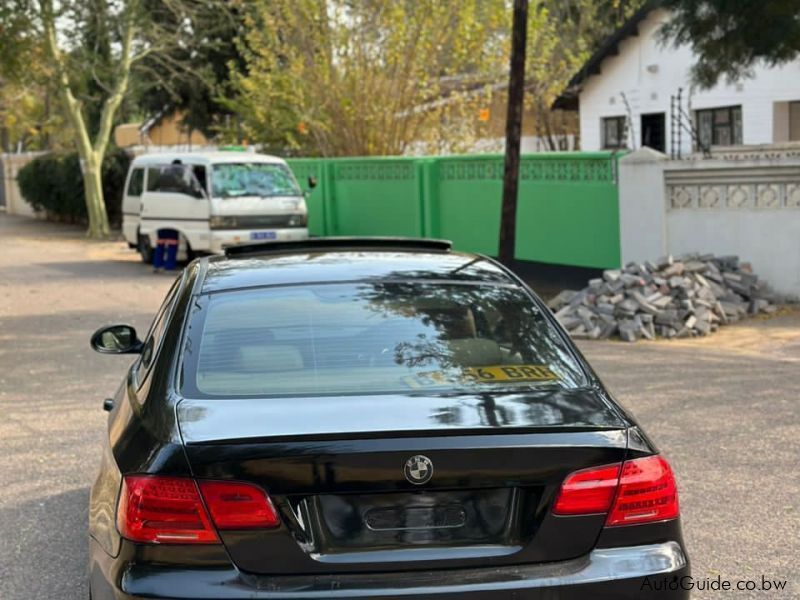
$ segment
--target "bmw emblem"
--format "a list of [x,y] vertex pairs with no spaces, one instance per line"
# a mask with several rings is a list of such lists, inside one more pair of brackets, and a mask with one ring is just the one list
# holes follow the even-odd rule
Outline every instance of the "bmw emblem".
[[416,485],[421,485],[427,483],[432,478],[433,472],[433,465],[431,460],[427,457],[423,455],[416,455],[411,457],[405,462],[404,469],[404,475],[409,482]]

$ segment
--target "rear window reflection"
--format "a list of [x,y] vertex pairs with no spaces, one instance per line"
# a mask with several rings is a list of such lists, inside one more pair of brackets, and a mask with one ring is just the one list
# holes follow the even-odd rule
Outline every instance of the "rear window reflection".
[[389,282],[370,284],[337,284],[229,292],[212,295],[205,307],[201,338],[190,343],[185,352],[192,353],[184,377],[201,396],[250,396],[447,391],[515,390],[552,386],[571,389],[584,384],[582,373],[569,351],[524,292],[511,286],[445,285]]

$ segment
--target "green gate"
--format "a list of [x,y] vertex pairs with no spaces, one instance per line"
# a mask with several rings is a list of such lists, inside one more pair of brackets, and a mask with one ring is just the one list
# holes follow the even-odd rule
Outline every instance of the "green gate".
[[[475,155],[471,156],[325,159],[290,159],[289,164],[304,187],[309,176],[316,177],[318,185],[309,196],[309,227],[311,235],[390,235],[452,239],[455,249],[497,255],[502,188],[503,158],[497,155]],[[616,154],[597,151],[593,153],[546,153],[522,156],[517,216],[516,259],[585,267],[612,268],[620,266],[619,217]]]

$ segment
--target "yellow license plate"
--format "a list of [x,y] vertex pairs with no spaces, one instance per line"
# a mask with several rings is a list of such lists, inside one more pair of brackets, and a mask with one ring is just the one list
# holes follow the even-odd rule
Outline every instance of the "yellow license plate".
[[417,388],[428,386],[441,385],[454,381],[488,383],[521,382],[554,381],[559,377],[546,365],[496,365],[496,366],[476,367],[464,368],[459,376],[454,377],[443,372],[439,371],[423,372],[404,379],[410,387]]
[[558,379],[557,375],[547,366],[543,365],[496,365],[498,366],[474,367],[468,368],[464,370],[465,375],[468,377],[484,383],[518,381],[550,381]]

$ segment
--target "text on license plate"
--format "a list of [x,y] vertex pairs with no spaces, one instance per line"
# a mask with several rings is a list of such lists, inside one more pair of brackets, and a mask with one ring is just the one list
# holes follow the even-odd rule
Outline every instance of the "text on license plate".
[[250,240],[272,240],[276,239],[277,235],[275,231],[258,231],[250,233]]
[[[558,375],[545,365],[493,365],[491,366],[462,368],[461,373],[454,379],[466,382],[489,383],[520,382],[545,382],[559,380]],[[445,384],[453,380],[453,375],[439,371],[432,371],[418,373],[403,380],[411,387],[415,388]]]
[[558,379],[557,375],[547,366],[543,365],[495,365],[497,366],[475,367],[471,367],[464,370],[465,375],[482,382],[517,381],[549,381]]

